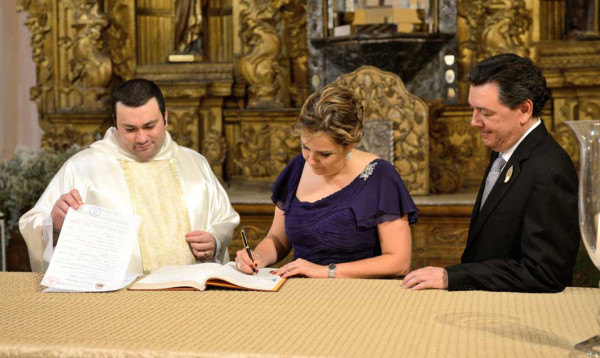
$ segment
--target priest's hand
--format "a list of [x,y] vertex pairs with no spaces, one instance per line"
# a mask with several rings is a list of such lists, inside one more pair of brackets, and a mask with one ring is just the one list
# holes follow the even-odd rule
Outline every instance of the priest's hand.
[[53,230],[55,234],[60,233],[67,213],[69,208],[72,207],[76,210],[83,204],[81,197],[77,189],[73,189],[68,193],[61,195],[55,203],[51,212],[51,216],[53,224]]
[[418,269],[409,273],[403,280],[402,287],[407,288],[412,288],[413,290],[428,289],[448,289],[448,275],[445,268],[428,266],[424,268]]
[[198,230],[186,234],[186,240],[189,244],[193,254],[199,260],[205,261],[210,259],[214,257],[216,249],[216,244],[215,240],[211,234],[205,231]]

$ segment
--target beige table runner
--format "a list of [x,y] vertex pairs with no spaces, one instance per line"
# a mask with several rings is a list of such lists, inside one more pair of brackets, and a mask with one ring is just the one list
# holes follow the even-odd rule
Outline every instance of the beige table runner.
[[43,294],[39,285],[42,275],[32,273],[0,273],[0,356],[118,356],[122,357],[163,356],[184,356],[207,357],[211,356],[250,357],[258,356],[379,357],[467,357],[548,356],[566,357],[574,344],[591,336],[598,331],[595,315],[600,306],[600,289],[570,288],[559,294],[534,294],[430,291],[416,292],[402,289],[398,280],[291,279],[276,293],[213,290],[204,292],[138,292]]

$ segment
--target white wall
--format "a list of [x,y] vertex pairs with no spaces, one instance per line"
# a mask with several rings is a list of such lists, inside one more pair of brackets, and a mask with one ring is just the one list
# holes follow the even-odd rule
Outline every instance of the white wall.
[[31,33],[24,24],[27,17],[27,13],[17,13],[17,0],[0,0],[0,150],[1,148],[0,159],[10,158],[18,146],[24,146],[36,149],[40,147],[40,142],[42,131],[38,123],[38,115],[35,103],[29,100],[29,89],[36,84],[36,72],[35,65],[32,59],[30,43]]

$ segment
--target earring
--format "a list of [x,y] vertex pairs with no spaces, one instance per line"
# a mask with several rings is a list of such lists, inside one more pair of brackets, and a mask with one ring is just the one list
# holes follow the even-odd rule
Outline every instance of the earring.
[[349,151],[347,154],[347,161],[350,161],[352,159],[353,155],[352,151]]

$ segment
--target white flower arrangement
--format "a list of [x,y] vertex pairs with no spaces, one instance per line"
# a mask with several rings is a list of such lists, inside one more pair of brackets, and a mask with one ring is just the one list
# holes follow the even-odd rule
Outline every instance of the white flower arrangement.
[[82,149],[79,145],[75,144],[63,152],[57,152],[34,150],[26,148],[18,148],[11,159],[4,161],[0,161],[0,210],[4,213],[7,226],[7,235],[9,239],[17,228],[20,216],[33,207],[52,178],[68,158]]

